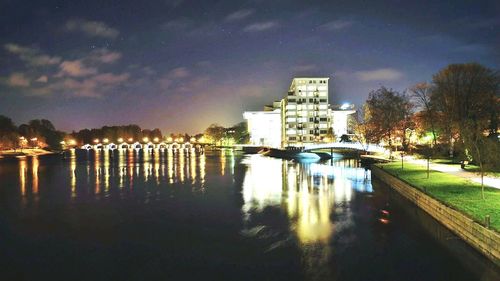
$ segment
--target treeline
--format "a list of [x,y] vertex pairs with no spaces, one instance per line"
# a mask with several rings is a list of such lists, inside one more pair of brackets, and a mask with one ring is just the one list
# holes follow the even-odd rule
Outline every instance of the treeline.
[[205,131],[203,135],[206,142],[214,145],[221,146],[230,146],[234,144],[244,144],[248,143],[250,138],[246,122],[241,122],[229,127],[224,127],[218,124],[211,124]]
[[399,148],[406,153],[416,146],[411,140],[418,139],[420,144],[425,144],[421,152],[430,158],[437,154],[446,154],[460,160],[475,162],[481,168],[482,173],[486,168],[495,170],[500,169],[500,146],[498,126],[500,121],[500,76],[498,72],[476,63],[451,64],[433,75],[431,82],[424,82],[413,86],[406,91],[400,92],[383,87],[371,92],[363,108],[359,113],[355,131],[357,140],[365,144],[384,142],[391,150]]
[[61,143],[66,133],[57,130],[49,120],[43,119],[37,119],[29,121],[27,124],[21,124],[20,126],[16,126],[12,120],[8,117],[0,115],[0,149],[17,149],[25,147],[34,147],[47,148],[57,150],[61,148]]

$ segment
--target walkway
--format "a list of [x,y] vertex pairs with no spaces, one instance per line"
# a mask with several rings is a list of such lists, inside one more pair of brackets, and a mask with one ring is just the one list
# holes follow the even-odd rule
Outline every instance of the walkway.
[[[479,174],[475,172],[467,171],[461,169],[459,164],[444,164],[434,163],[430,162],[430,169],[433,170],[451,174],[467,179],[477,183],[481,184],[481,178]],[[489,176],[484,176],[484,185],[499,189],[500,189],[500,178]],[[417,159],[405,158],[405,162],[407,162],[427,166],[427,159]]]

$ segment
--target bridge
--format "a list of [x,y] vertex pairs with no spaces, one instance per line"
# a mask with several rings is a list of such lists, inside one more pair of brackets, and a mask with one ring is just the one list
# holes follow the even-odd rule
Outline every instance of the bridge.
[[204,144],[198,143],[192,143],[188,142],[182,143],[172,142],[174,143],[168,143],[164,142],[156,143],[151,142],[143,143],[139,142],[131,143],[122,142],[117,144],[113,143],[104,143],[86,144],[81,147],[81,149],[90,150],[127,150],[131,149],[138,150],[158,150],[162,151],[173,150],[173,151],[184,150],[188,151],[193,150],[200,151],[204,150]]
[[362,144],[358,142],[336,142],[334,143],[325,143],[313,144],[304,146],[303,151],[310,151],[324,149],[344,149],[353,150],[366,151],[374,153],[383,153],[387,151],[385,148],[377,144],[368,144],[368,146]]

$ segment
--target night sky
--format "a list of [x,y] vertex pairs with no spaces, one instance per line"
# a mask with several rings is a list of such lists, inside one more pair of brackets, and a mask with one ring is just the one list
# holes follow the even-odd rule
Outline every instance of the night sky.
[[293,76],[330,76],[330,103],[362,103],[370,91],[382,85],[402,91],[418,82],[431,80],[432,74],[449,64],[475,61],[499,70],[500,62],[500,1],[318,1],[231,1],[133,0],[40,1],[0,0],[0,114],[9,116],[18,124],[37,118],[48,118],[60,129],[68,131],[91,127],[134,123],[146,128],[160,128],[164,132],[201,132],[212,122],[228,125],[241,121],[243,110],[260,110],[263,105],[284,96]]

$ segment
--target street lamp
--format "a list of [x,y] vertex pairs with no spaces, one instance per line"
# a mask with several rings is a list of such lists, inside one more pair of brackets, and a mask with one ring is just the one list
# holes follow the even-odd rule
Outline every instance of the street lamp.
[[123,138],[119,137],[121,138],[118,138],[118,142],[121,143],[123,142]]

